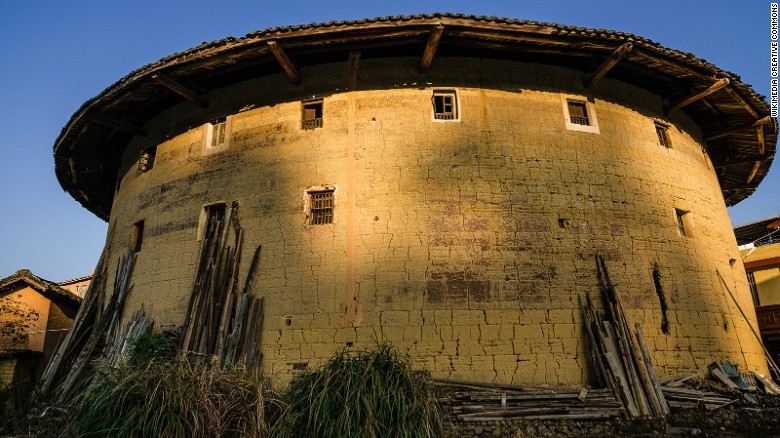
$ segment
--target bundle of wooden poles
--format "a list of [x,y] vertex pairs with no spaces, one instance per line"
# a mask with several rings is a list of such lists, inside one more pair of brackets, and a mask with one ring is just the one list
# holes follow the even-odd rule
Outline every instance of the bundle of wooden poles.
[[102,356],[108,334],[117,331],[126,298],[131,289],[130,280],[135,262],[135,255],[131,248],[118,261],[112,292],[107,303],[105,302],[108,267],[107,257],[110,252],[107,245],[102,254],[93,278],[71,328],[52,356],[42,376],[38,387],[41,392],[46,393],[50,392],[52,400],[59,403],[69,399],[80,382],[83,374],[93,360]]
[[223,368],[240,362],[252,367],[258,366],[262,358],[260,347],[264,310],[264,298],[255,298],[251,292],[253,278],[259,262],[261,246],[257,245],[242,291],[237,289],[243,234],[238,218],[238,203],[234,203],[224,210],[209,210],[201,243],[198,269],[183,327],[180,348],[184,352],[216,356]]
[[120,363],[126,360],[132,347],[131,341],[151,332],[154,325],[154,319],[147,313],[144,305],[142,304],[129,321],[119,326],[109,334],[103,354],[106,359],[113,364]]
[[596,261],[602,299],[606,313],[602,314],[594,309],[590,294],[586,292],[586,302],[581,304],[585,327],[591,344],[591,356],[595,366],[596,376],[603,386],[609,387],[624,405],[628,417],[666,417],[669,413],[669,407],[666,401],[638,323],[631,331],[618,296],[612,283],[602,257],[597,256]]
[[603,419],[622,416],[622,406],[609,389],[597,389],[543,386],[526,386],[470,382],[441,379],[433,379],[434,384],[442,390],[439,401],[443,407],[458,419],[467,422],[518,420],[570,420]]

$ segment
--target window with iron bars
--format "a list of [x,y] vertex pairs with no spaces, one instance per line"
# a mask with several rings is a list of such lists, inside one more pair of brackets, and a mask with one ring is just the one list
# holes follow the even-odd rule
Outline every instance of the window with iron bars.
[[671,143],[668,130],[670,129],[667,125],[661,123],[655,122],[655,128],[659,141],[661,145],[667,148],[671,148]]
[[308,201],[308,225],[316,225],[329,224],[333,223],[334,190],[329,190],[307,191]]
[[318,99],[318,100],[303,102],[302,106],[303,110],[302,123],[302,129],[306,130],[311,129],[322,128],[323,124],[323,103],[322,99]]
[[569,116],[571,123],[586,126],[590,125],[585,102],[577,101],[568,101],[568,106]]
[[434,91],[432,96],[434,115],[434,119],[441,120],[454,120],[458,118],[457,110],[456,95],[455,91]]

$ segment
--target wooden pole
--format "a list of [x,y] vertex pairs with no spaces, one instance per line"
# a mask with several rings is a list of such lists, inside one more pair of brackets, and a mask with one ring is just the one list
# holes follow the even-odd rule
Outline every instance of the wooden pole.
[[620,46],[588,77],[584,83],[585,87],[590,89],[599,80],[610,70],[627,54],[633,49],[633,44],[630,42],[626,42]]
[[444,26],[440,25],[436,25],[432,30],[427,43],[421,59],[419,70],[421,74],[427,74],[430,70],[431,65],[436,51],[442,35],[443,34]]
[[292,83],[296,85],[296,86],[301,84],[302,80],[296,68],[281,46],[275,41],[268,41],[267,43],[273,54]]
[[666,109],[667,113],[686,106],[703,98],[713,93],[730,84],[730,80],[727,78],[722,78],[714,83],[704,90],[693,94],[669,104]]
[[193,103],[203,108],[209,107],[209,102],[204,98],[173,79],[162,73],[158,73],[153,75],[152,74],[152,79],[163,85],[172,91],[178,94]]

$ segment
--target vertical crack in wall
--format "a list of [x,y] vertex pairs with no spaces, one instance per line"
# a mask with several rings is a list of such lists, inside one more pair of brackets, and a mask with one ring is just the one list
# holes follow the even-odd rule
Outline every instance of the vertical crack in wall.
[[653,281],[656,293],[658,296],[662,313],[661,330],[664,334],[669,334],[669,322],[667,314],[668,305],[665,296],[661,282],[661,276],[659,266],[656,264],[654,264],[652,273]]

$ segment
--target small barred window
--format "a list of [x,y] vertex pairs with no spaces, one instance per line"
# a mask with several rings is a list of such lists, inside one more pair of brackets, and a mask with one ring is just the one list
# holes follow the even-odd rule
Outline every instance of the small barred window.
[[308,201],[308,216],[307,220],[309,225],[316,225],[329,224],[333,223],[334,195],[334,190],[330,189],[328,190],[307,191]]

